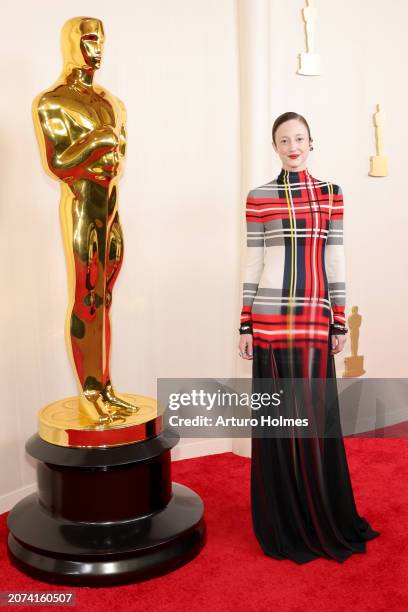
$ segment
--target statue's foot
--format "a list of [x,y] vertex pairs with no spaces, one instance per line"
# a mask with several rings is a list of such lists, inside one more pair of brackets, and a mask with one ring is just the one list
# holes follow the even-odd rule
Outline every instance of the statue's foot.
[[80,397],[79,404],[80,412],[96,425],[107,425],[126,421],[123,416],[118,413],[118,408],[115,406],[111,406],[109,402],[105,400],[101,392],[97,390],[86,390]]
[[115,412],[108,415],[103,415],[99,416],[98,423],[98,425],[106,425],[123,423],[127,422],[123,415],[121,415],[116,412]]
[[128,402],[122,398],[113,390],[112,386],[109,382],[105,387],[102,393],[105,400],[107,402],[111,405],[117,408],[120,414],[132,415],[140,410],[140,407],[135,405]]

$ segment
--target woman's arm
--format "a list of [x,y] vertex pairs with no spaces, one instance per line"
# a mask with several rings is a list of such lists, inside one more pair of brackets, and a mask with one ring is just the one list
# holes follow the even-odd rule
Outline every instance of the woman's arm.
[[346,297],[345,255],[344,253],[343,232],[344,202],[341,187],[333,185],[333,205],[331,211],[330,223],[325,252],[325,261],[328,283],[329,297],[331,304],[333,319],[331,326],[331,332],[341,334],[346,331],[345,307]]
[[240,320],[241,325],[240,330],[240,334],[252,333],[252,306],[258,287],[264,264],[264,224],[260,216],[260,211],[251,190],[248,194],[246,202],[246,226],[247,246],[245,270],[243,285],[243,302]]

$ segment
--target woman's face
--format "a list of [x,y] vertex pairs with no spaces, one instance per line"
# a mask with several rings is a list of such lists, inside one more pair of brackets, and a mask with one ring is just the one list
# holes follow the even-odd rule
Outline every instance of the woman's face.
[[298,171],[306,169],[306,163],[309,153],[310,142],[306,126],[299,119],[292,119],[285,122],[279,126],[275,133],[275,142],[273,146],[280,158],[284,169],[290,171]]

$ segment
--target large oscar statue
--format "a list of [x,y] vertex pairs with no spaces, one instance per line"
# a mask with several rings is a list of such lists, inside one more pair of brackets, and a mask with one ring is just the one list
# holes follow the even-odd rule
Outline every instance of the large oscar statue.
[[19,502],[10,513],[8,547],[11,561],[24,572],[47,582],[89,586],[103,586],[136,581],[163,574],[180,566],[197,555],[206,541],[202,502],[199,496],[184,486],[171,482],[170,450],[178,441],[178,435],[169,429],[163,430],[163,416],[156,399],[141,395],[119,394],[112,385],[110,370],[110,312],[114,284],[122,265],[124,246],[118,208],[118,184],[126,149],[126,111],[122,102],[94,81],[95,72],[100,66],[104,41],[104,29],[100,19],[78,16],[66,22],[62,30],[63,72],[57,82],[33,101],[33,116],[44,168],[61,185],[60,216],[68,272],[69,298],[65,332],[67,346],[78,384],[79,395],[56,401],[40,410],[38,434],[34,434],[26,444],[27,453],[37,461],[38,491]]

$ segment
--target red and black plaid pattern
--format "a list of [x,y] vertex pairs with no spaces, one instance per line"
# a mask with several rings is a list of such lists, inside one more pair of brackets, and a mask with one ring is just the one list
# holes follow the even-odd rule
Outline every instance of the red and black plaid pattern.
[[298,347],[311,344],[316,348],[320,346],[326,348],[330,321],[345,325],[345,265],[343,243],[343,199],[341,189],[338,185],[312,177],[307,169],[295,172],[282,169],[277,178],[249,192],[246,205],[247,237],[247,257],[243,291],[243,304],[240,323],[251,322],[253,331],[254,345],[277,348]]

